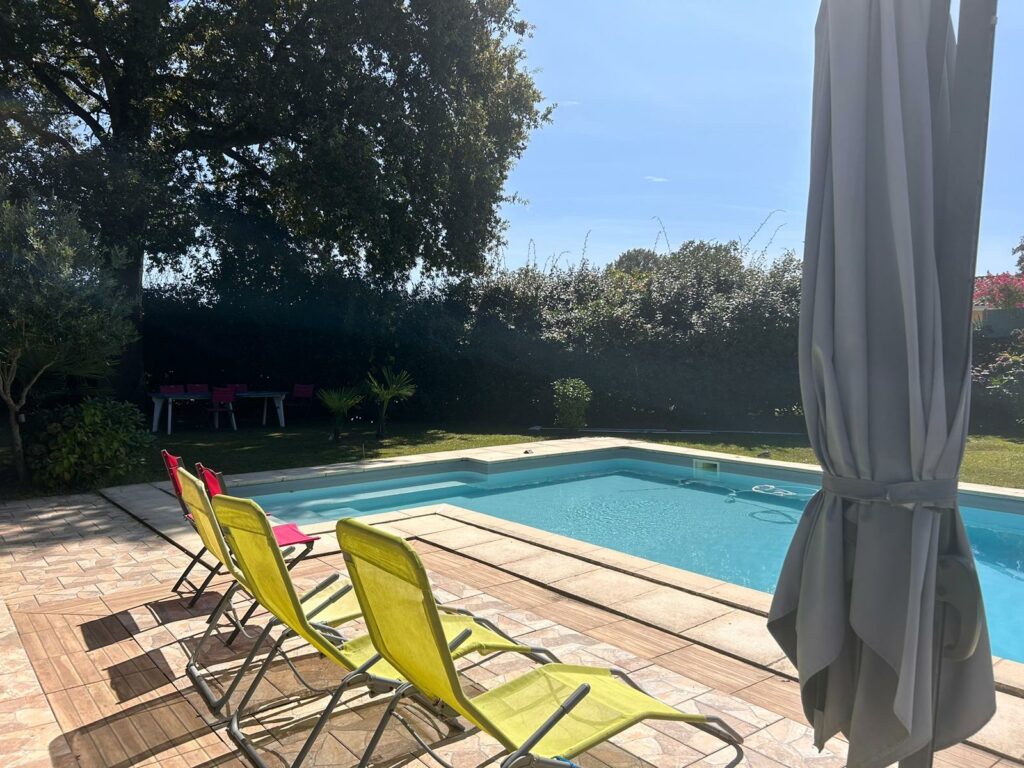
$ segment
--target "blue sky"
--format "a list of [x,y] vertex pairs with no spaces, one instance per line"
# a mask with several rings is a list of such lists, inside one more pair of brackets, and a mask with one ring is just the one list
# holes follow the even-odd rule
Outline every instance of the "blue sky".
[[[771,211],[781,208],[750,246],[759,251],[774,233],[770,256],[790,247],[801,253],[808,178],[813,31],[819,0],[641,0],[519,0],[523,17],[537,27],[527,45],[529,64],[546,99],[559,104],[551,124],[534,133],[506,188],[526,198],[529,204],[504,207],[510,225],[505,260],[511,267],[523,264],[534,247],[540,264],[557,256],[561,263],[579,261],[588,232],[586,258],[603,265],[628,247],[655,245],[662,221],[673,249],[686,239],[748,239]],[[1002,271],[1015,266],[1011,251],[1024,232],[1024,1],[1002,0],[999,13],[978,271]]]

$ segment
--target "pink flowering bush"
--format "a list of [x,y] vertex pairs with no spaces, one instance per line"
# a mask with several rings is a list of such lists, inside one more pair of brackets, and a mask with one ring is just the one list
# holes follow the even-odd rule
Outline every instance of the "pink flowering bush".
[[997,274],[988,273],[984,276],[975,279],[974,304],[996,309],[1024,308],[1024,276],[1006,272]]

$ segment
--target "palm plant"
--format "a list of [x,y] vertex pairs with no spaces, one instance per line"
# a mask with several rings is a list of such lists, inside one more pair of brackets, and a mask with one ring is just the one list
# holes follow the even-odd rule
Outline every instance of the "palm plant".
[[347,418],[349,411],[364,399],[364,395],[357,389],[353,387],[343,387],[334,389],[320,389],[317,393],[317,397],[333,416],[333,423],[332,440],[337,443],[340,439],[341,428]]
[[367,383],[369,391],[380,406],[380,413],[377,430],[377,438],[383,438],[385,433],[387,410],[391,402],[412,397],[416,390],[416,386],[413,382],[410,374],[405,370],[395,372],[389,367],[384,367],[381,372],[380,379],[376,378],[372,372],[367,374]]

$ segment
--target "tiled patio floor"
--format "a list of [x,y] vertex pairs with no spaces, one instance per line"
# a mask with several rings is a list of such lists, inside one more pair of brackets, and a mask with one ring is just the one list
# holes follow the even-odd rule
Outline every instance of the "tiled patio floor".
[[[99,496],[85,495],[0,505],[0,750],[5,766],[244,766],[226,732],[223,719],[212,715],[184,675],[185,660],[222,585],[190,611],[169,588],[188,559],[185,553]],[[654,574],[623,580],[629,562],[616,571],[566,544],[560,553],[450,515],[401,516],[382,523],[413,540],[429,569],[439,598],[492,619],[510,634],[553,649],[564,661],[623,667],[653,694],[683,710],[719,714],[745,736],[740,751],[686,725],[654,723],[636,727],[578,760],[583,766],[757,766],[844,766],[845,742],[836,738],[819,755],[802,720],[796,686],[776,652],[759,642],[757,613],[736,609],[729,584],[705,582],[680,593]],[[269,766],[284,766],[297,751],[325,699],[307,693],[284,663],[276,664],[257,697],[266,709],[245,724]],[[384,704],[356,696],[349,706],[338,708],[307,765],[354,766]],[[1008,757],[1021,747],[1007,723],[1019,722],[1014,709],[983,749],[963,744],[939,755],[938,765],[985,768],[1021,765]],[[400,727],[390,727],[374,765],[437,766]],[[477,733],[441,744],[437,751],[458,768],[476,766],[499,750],[494,741]],[[531,662],[503,656],[465,673],[471,684],[485,688],[525,669]],[[341,672],[296,644],[292,655],[305,678],[329,688],[341,681]],[[249,648],[243,638],[230,650],[218,638],[209,645],[215,680],[225,679]],[[342,566],[339,555],[328,554],[297,568],[299,587],[307,587]],[[409,720],[427,740],[437,740],[436,725],[409,708]],[[738,635],[754,638],[740,649],[728,647]],[[999,708],[1016,707],[1022,699],[1003,696]],[[665,616],[673,626],[659,628]]]

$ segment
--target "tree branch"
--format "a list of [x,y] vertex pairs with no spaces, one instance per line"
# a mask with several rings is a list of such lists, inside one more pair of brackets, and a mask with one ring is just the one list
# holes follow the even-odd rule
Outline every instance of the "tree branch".
[[54,66],[53,69],[63,78],[71,83],[82,92],[94,99],[101,105],[109,110],[109,101],[102,95],[88,86],[79,78],[72,73]]
[[39,136],[47,139],[51,142],[62,146],[73,154],[78,154],[78,148],[67,138],[44,127],[37,121],[33,119],[32,115],[26,112],[20,114],[12,110],[0,111],[0,118],[4,118],[12,120],[20,124],[27,130]]
[[221,149],[222,154],[256,173],[263,179],[268,180],[271,178],[271,174],[253,160],[247,157],[233,148]]
[[48,74],[42,64],[33,60],[30,65],[31,70],[42,85],[49,91],[69,110],[86,124],[101,143],[106,144],[107,132],[95,117],[68,94],[55,79]]
[[41,377],[55,362],[51,361],[40,367],[28,383],[22,387],[22,392],[16,404],[18,410],[24,407],[27,401],[27,396],[29,391],[38,381]]
[[89,41],[89,46],[95,54],[99,63],[100,74],[103,80],[107,95],[114,101],[113,96],[120,78],[120,73],[110,57],[103,42],[102,33],[100,26],[94,12],[94,8],[90,0],[74,0],[74,4],[77,10],[79,19]]

